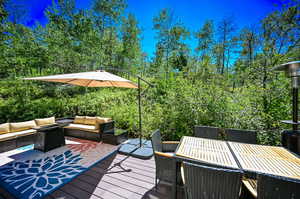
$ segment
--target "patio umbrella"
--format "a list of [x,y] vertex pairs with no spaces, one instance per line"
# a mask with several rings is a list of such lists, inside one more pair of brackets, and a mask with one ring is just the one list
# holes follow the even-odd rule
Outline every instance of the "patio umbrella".
[[24,78],[24,80],[36,80],[50,82],[57,82],[86,87],[112,87],[133,88],[138,89],[138,93],[139,125],[139,147],[133,150],[140,149],[135,152],[139,154],[138,157],[142,157],[143,155],[147,153],[147,157],[151,157],[152,149],[149,154],[149,150],[150,149],[146,148],[146,152],[143,151],[142,130],[141,102],[141,98],[143,94],[141,91],[141,81],[145,82],[149,86],[154,86],[145,80],[138,76],[137,75],[138,81],[138,85],[137,85],[131,81],[105,71],[99,70],[100,71],[86,72],[67,74],[56,75],[28,78]]
[[77,73],[67,74],[55,75],[39,77],[27,78],[23,78],[26,80],[35,80],[51,82],[57,82],[86,87],[113,87],[134,88],[138,88],[138,86],[134,83],[129,80],[123,78],[113,74],[103,71],[95,71],[91,72],[87,72]]

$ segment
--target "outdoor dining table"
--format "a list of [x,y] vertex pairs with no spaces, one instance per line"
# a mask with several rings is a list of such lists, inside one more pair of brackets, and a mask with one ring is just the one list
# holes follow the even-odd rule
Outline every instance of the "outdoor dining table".
[[271,146],[263,145],[247,144],[235,142],[228,142],[228,143],[238,162],[241,168],[245,173],[249,174],[262,173],[275,175],[289,178],[300,179],[300,158],[295,155],[286,149],[282,147]]
[[[213,165],[217,167],[223,167],[243,170],[246,176],[254,178],[257,173],[261,173],[270,174],[292,178],[300,179],[300,158],[282,147],[271,146],[233,142],[195,137],[183,136],[175,152],[174,157],[177,165],[179,162],[187,161],[200,164],[206,164]],[[173,186],[173,198],[176,198],[177,188],[177,175],[174,175]],[[175,167],[178,169],[178,166]]]

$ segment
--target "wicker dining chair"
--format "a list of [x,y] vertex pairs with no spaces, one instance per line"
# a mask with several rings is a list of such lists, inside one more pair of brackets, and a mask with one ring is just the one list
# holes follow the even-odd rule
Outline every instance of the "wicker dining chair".
[[187,199],[238,199],[240,190],[243,172],[239,170],[230,169],[224,168],[219,168],[207,166],[185,162],[183,162],[181,169],[182,176],[185,189],[185,194]]
[[[174,175],[176,170],[176,162],[174,158],[173,159],[175,149],[179,143],[180,142],[172,141],[168,141],[162,142],[162,140],[160,130],[156,130],[151,136],[151,140],[153,148],[154,155],[156,167],[156,174],[155,185],[157,188],[158,181],[163,181],[171,183],[173,182]],[[180,175],[179,171],[177,175],[179,175],[180,177]]]
[[259,176],[258,174],[257,187],[257,198],[260,199],[299,199],[300,197],[300,180],[296,180],[288,178],[271,175],[264,174],[260,174]]
[[241,197],[241,198],[246,199],[256,199],[257,197],[257,181],[258,180],[249,178],[245,178],[242,180]]
[[220,137],[220,129],[216,127],[204,126],[195,126],[194,129],[194,136],[197,137],[213,139],[219,139]]
[[231,129],[225,129],[225,134],[226,140],[230,141],[246,143],[253,144],[257,144],[257,132],[255,131],[249,130]]

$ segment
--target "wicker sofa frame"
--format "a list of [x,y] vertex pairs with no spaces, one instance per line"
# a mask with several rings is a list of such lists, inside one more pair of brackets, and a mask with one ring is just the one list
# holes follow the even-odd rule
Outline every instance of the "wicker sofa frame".
[[0,153],[12,150],[18,148],[28,145],[34,144],[34,142],[36,138],[36,133],[33,134],[25,135],[24,135],[7,140],[1,141],[0,146]]
[[114,129],[114,121],[110,121],[110,122],[100,124],[99,129],[99,130],[97,133],[88,131],[84,129],[78,129],[64,128],[64,134],[65,136],[69,136],[79,138],[96,141],[98,141],[98,142],[102,141],[102,133],[108,131],[110,131]]
[[[69,129],[63,128],[64,134],[66,136],[70,136],[80,138],[97,141],[101,141],[102,139],[102,133],[100,132],[110,131],[114,129],[114,121],[109,121],[111,122],[104,123],[99,126],[99,132],[97,133],[89,132],[82,129]],[[25,146],[29,145],[34,144],[36,139],[37,134],[35,131],[35,133],[23,135],[20,135],[16,137],[1,141],[0,142],[0,153],[1,153]],[[75,118],[60,118],[55,121],[66,120],[70,122]]]

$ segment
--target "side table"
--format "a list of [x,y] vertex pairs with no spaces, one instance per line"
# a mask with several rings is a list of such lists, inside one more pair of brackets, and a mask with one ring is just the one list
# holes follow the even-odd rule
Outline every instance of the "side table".
[[37,130],[36,139],[35,138],[34,148],[35,150],[39,150],[45,152],[49,151],[51,150],[65,145],[65,141],[63,129],[62,126],[64,125],[53,124],[55,125],[50,125],[34,129]]

